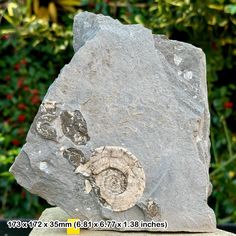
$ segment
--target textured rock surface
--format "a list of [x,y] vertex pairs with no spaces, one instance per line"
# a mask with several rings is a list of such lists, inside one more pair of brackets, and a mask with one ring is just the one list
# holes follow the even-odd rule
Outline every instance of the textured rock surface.
[[71,216],[97,221],[106,219],[121,220],[164,220],[168,222],[168,231],[210,232],[215,230],[215,217],[213,211],[207,206],[207,198],[211,191],[208,172],[210,159],[209,148],[209,117],[205,71],[205,56],[201,49],[185,43],[169,40],[161,36],[153,36],[151,31],[139,25],[124,25],[112,18],[84,12],[74,17],[74,45],[75,53],[70,63],[64,67],[58,77],[50,87],[41,105],[27,136],[26,142],[10,171],[15,175],[17,182],[31,192],[45,198],[50,204],[59,206]]

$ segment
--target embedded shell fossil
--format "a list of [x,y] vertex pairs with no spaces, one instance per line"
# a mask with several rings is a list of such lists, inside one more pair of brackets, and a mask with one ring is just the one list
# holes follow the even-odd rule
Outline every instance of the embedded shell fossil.
[[53,140],[55,140],[57,136],[57,133],[55,128],[51,126],[51,124],[56,118],[56,106],[55,102],[52,101],[48,101],[41,104],[40,108],[40,112],[38,117],[36,121],[36,130],[39,135],[46,139]]
[[76,170],[76,173],[80,173],[86,176],[90,176],[94,177],[89,179],[95,181],[90,185],[98,187],[99,191],[97,191],[98,197],[102,204],[107,205],[114,211],[124,211],[134,206],[138,200],[142,196],[145,186],[145,173],[138,160],[134,155],[123,147],[111,146],[96,148],[90,159],[91,160],[84,165],[80,165]]

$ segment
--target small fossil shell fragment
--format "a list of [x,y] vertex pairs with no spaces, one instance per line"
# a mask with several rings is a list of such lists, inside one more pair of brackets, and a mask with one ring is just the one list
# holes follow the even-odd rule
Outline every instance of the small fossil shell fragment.
[[87,177],[89,177],[91,175],[90,164],[88,161],[86,164],[82,165],[83,164],[79,165],[80,166],[76,168],[75,173],[78,173],[83,175]]
[[63,151],[63,155],[73,166],[78,167],[80,164],[85,162],[85,160],[83,152],[75,148],[69,148]]
[[55,103],[51,102],[45,102],[47,103],[43,103],[40,108],[41,115],[37,118],[35,127],[38,134],[42,136],[43,138],[51,140],[56,140],[57,134],[56,135],[56,131],[51,125],[52,121],[56,119],[56,117],[55,113],[56,107]]
[[191,71],[185,71],[184,74],[184,78],[188,80],[192,79],[193,75],[193,72]]
[[62,130],[65,136],[69,138],[72,142],[78,145],[85,145],[88,140],[89,142],[89,138],[87,129],[87,125],[85,120],[83,116],[80,111],[76,110],[74,112],[64,111],[62,111],[60,115],[62,127]]
[[142,196],[145,186],[145,176],[144,171],[139,162],[137,158],[131,153],[122,147],[110,146],[103,147],[97,148],[90,159],[89,163],[89,167],[91,171],[91,175],[94,177],[95,184],[99,189],[99,199],[103,199],[112,209],[114,211],[124,211],[134,206],[139,198]]
[[85,180],[85,186],[84,190],[87,194],[91,192],[90,191],[92,190],[92,187],[89,181],[90,180]]
[[43,102],[41,106],[40,107],[41,112],[45,113],[49,113],[55,115],[56,111],[56,101],[52,101],[46,100],[48,101]]
[[150,199],[147,203],[147,212],[149,216],[154,217],[160,214],[158,205],[153,201],[151,200]]

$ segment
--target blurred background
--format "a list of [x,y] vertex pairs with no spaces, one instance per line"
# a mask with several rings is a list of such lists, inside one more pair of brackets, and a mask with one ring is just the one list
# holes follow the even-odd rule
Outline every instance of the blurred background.
[[125,0],[90,0],[34,0],[4,1],[0,0],[0,218],[34,218],[39,216],[42,210],[49,206],[44,200],[29,193],[18,185],[8,170],[25,141],[26,134],[42,100],[49,86],[57,76],[64,64],[68,63],[73,56],[72,39],[72,30],[73,16],[78,12],[86,10],[111,16],[126,24],[141,24],[153,30],[153,33],[165,34],[171,39],[181,40],[202,48],[206,55],[207,61],[207,73],[210,109],[211,113],[211,147],[212,161],[210,171],[210,175],[213,186],[213,192],[208,204],[214,209],[219,224],[236,222],[236,89],[236,0],[151,0],[147,1]]

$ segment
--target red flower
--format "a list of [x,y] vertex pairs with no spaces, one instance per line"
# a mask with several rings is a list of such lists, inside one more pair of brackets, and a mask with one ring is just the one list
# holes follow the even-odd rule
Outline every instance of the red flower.
[[21,193],[22,200],[23,198],[24,200],[26,196],[26,192],[23,190]]
[[21,88],[24,83],[24,78],[20,78],[17,82],[17,87],[20,88]]
[[19,146],[20,145],[20,141],[16,139],[14,139],[13,141],[12,139],[12,144],[16,146]]
[[8,81],[12,78],[8,75],[6,77],[5,75],[5,80]]
[[23,200],[26,196],[26,192],[24,190],[21,192],[21,196]]
[[40,98],[37,94],[35,97],[34,95],[31,99],[31,103],[35,105],[36,105],[40,103]]
[[7,94],[6,97],[8,100],[12,100],[13,96],[12,94]]
[[25,104],[21,103],[18,105],[18,108],[21,110],[25,110],[27,107]]
[[14,65],[15,72],[16,70],[17,72],[20,68],[20,63],[19,65],[18,63]]
[[229,101],[224,103],[224,108],[228,109],[232,109],[234,105],[234,103]]
[[8,40],[10,36],[7,34],[3,35],[1,38],[4,40]]
[[22,114],[18,116],[18,121],[20,122],[24,122],[26,118],[25,115]]
[[25,58],[21,60],[20,63],[20,64],[25,65],[27,64],[27,62]]
[[36,89],[32,89],[31,92],[33,95],[38,95],[39,93],[40,92]]
[[30,90],[28,86],[24,86],[23,89],[25,91],[29,91]]

